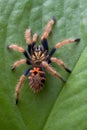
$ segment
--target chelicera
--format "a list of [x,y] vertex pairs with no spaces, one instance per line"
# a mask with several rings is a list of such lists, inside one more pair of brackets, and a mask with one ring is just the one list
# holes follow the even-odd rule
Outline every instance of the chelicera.
[[55,76],[60,79],[64,82],[65,82],[64,78],[54,69],[50,66],[51,62],[57,63],[58,64],[62,66],[66,71],[70,73],[71,72],[70,70],[65,64],[62,60],[55,57],[53,57],[53,55],[57,49],[69,43],[79,42],[80,40],[80,38],[74,39],[68,39],[56,44],[51,50],[50,52],[49,50],[47,38],[49,34],[51,31],[52,27],[55,22],[55,18],[53,17],[48,23],[42,36],[41,37],[41,41],[42,47],[41,45],[37,45],[36,47],[36,44],[38,36],[36,33],[34,34],[32,40],[31,37],[31,30],[29,29],[28,28],[25,32],[25,36],[26,42],[28,46],[28,50],[27,51],[23,48],[15,44],[8,45],[8,49],[10,49],[18,51],[24,54],[25,58],[17,61],[13,64],[11,69],[13,70],[17,67],[22,64],[28,64],[30,66],[22,75],[19,80],[18,84],[17,84],[15,93],[16,97],[16,105],[18,102],[20,90],[24,81],[26,76],[28,76],[30,88],[35,92],[39,92],[42,89],[46,79],[45,69],[50,72],[53,76]]

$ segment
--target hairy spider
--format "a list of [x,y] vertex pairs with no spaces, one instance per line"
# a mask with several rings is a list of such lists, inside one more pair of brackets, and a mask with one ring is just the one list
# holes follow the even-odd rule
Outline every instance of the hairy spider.
[[48,23],[45,29],[45,31],[41,37],[41,40],[42,46],[38,45],[38,46],[35,45],[37,41],[38,35],[36,33],[33,35],[33,39],[31,41],[31,30],[29,29],[28,28],[25,32],[25,36],[26,42],[28,45],[28,52],[23,48],[15,44],[8,45],[8,49],[12,49],[23,53],[26,58],[27,59],[22,59],[18,61],[17,61],[13,64],[11,69],[13,70],[20,65],[25,63],[31,66],[32,67],[28,68],[20,78],[18,83],[16,87],[16,93],[15,91],[16,97],[16,104],[18,103],[19,95],[20,90],[24,80],[27,75],[29,80],[30,88],[32,88],[34,92],[38,92],[42,89],[46,79],[45,74],[45,73],[44,69],[48,70],[50,73],[58,78],[60,78],[64,83],[65,81],[62,76],[51,67],[50,63],[53,62],[58,64],[62,66],[66,71],[70,73],[72,71],[70,71],[62,60],[55,58],[57,57],[52,57],[54,53],[56,50],[57,49],[69,43],[78,42],[80,41],[80,38],[74,39],[68,39],[56,44],[49,53],[48,41],[47,43],[47,38],[51,30],[53,25],[55,22],[55,18],[53,17]]

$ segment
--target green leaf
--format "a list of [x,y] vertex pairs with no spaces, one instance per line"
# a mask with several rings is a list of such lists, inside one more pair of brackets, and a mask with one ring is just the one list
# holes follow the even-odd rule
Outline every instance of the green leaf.
[[60,94],[55,103],[50,115],[46,124],[44,130],[61,130],[65,129],[64,130],[72,129],[77,130],[81,130],[79,129],[85,130],[87,127],[87,121],[86,123],[87,117],[86,113],[87,109],[87,103],[86,105],[87,97],[87,90],[86,86],[87,82],[87,69],[86,71],[87,66],[86,61],[87,63],[87,46],[84,51],[83,51],[79,60],[67,82],[64,86]]
[[[87,93],[86,85],[87,81],[86,80],[87,75],[86,68],[87,64],[86,60],[87,54],[86,55],[87,49],[86,45],[87,43],[87,21],[86,17],[87,13],[87,4],[86,0],[81,1],[81,0],[75,1],[77,0],[54,0],[56,1],[50,0],[45,1],[37,0],[39,1],[33,0],[23,0],[25,1],[19,0],[0,0],[0,129],[7,130],[11,129],[14,130],[69,130],[86,130],[87,126],[86,119],[87,121],[87,117],[86,110],[87,112],[86,97],[86,91]],[[19,103],[16,107],[15,102],[15,95],[14,97],[16,85],[20,77],[28,67],[27,65],[21,66],[17,68],[15,72],[11,72],[10,68],[13,63],[17,60],[23,58],[22,54],[17,52],[12,51],[8,51],[6,47],[8,44],[15,43],[27,49],[27,43],[26,45],[24,35],[25,30],[29,27],[32,29],[32,33],[37,32],[41,36],[47,23],[53,15],[56,17],[56,22],[50,35],[48,39],[50,49],[57,43],[65,39],[70,38],[81,38],[81,42],[78,44],[67,45],[61,48],[57,51],[54,56],[62,59],[72,71],[70,75],[58,65],[52,64],[53,67],[68,81],[64,84],[58,79],[46,72],[47,77],[46,78],[46,82],[42,91],[37,94],[33,93],[29,87],[27,77],[21,90]],[[38,43],[40,43],[40,39],[39,37]]]

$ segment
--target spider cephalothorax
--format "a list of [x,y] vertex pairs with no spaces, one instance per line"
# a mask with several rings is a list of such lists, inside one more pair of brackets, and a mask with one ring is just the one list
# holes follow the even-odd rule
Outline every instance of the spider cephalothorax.
[[18,103],[19,93],[24,80],[27,75],[28,75],[29,83],[31,89],[35,92],[37,92],[41,90],[45,82],[46,78],[44,69],[48,70],[51,74],[59,78],[64,82],[66,82],[65,81],[62,76],[51,67],[51,62],[57,63],[58,64],[62,66],[66,71],[70,73],[71,72],[70,69],[68,69],[62,60],[55,58],[57,57],[52,57],[56,50],[56,49],[61,47],[69,43],[78,42],[81,40],[79,38],[75,39],[68,39],[56,44],[49,53],[48,41],[47,43],[47,38],[51,30],[54,23],[55,23],[55,19],[53,17],[48,23],[46,27],[45,31],[42,36],[41,39],[42,46],[38,45],[38,46],[35,45],[37,41],[38,35],[35,33],[33,36],[33,40],[31,40],[31,30],[29,29],[28,28],[25,32],[25,36],[26,42],[28,45],[28,52],[23,48],[17,45],[13,44],[9,45],[8,48],[9,49],[17,50],[18,51],[23,53],[26,58],[27,59],[22,59],[18,61],[17,61],[13,64],[12,69],[13,70],[18,66],[25,63],[31,66],[30,67],[30,68],[26,70],[22,76],[21,76],[16,88],[16,104]]
[[43,50],[44,49],[40,46],[36,46],[33,50],[32,48],[31,59],[32,64],[36,65],[40,65],[42,61],[43,61],[47,59],[47,51]]

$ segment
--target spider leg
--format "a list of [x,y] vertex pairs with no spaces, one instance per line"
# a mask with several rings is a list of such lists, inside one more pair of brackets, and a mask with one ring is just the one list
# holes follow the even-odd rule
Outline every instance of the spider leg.
[[26,29],[25,34],[25,38],[26,42],[28,45],[32,44],[31,35],[31,29]]
[[46,69],[53,75],[60,79],[64,82],[66,82],[61,75],[52,68],[47,62],[43,61],[42,64],[42,66]]
[[16,94],[15,92],[16,100],[16,104],[18,104],[18,102],[20,90],[24,81],[25,77],[25,75],[22,75],[20,78],[18,83],[16,87]]
[[52,57],[50,58],[51,62],[54,62],[62,66],[67,72],[71,73],[71,70],[68,68],[67,67],[63,61],[59,59],[56,58],[56,57]]
[[37,40],[38,36],[39,35],[35,33],[33,36],[33,42],[31,39],[31,29],[26,29],[25,34],[26,43],[28,44],[28,51],[31,55],[31,52]]
[[12,45],[8,45],[7,48],[10,49],[11,49],[24,53],[25,49],[15,44],[10,44]]
[[26,43],[28,44],[28,52],[31,53],[32,44],[31,35],[31,29],[26,29],[25,34]]
[[80,40],[80,38],[76,38],[78,39],[68,39],[56,44],[55,47],[56,49],[61,47],[65,45],[70,43],[79,42]]
[[41,41],[44,48],[44,49],[48,51],[48,45],[47,38],[52,29],[52,27],[55,22],[55,18],[53,17],[48,23],[45,29],[45,31],[41,37]]
[[29,59],[29,57],[25,49],[15,44],[10,44],[12,45],[8,45],[7,48],[10,49],[21,52],[23,53],[25,57]]
[[[31,35],[31,29],[26,29],[25,34],[25,39],[27,44],[30,45],[32,44]],[[33,43],[36,43],[37,42],[38,34],[36,32],[33,36]]]
[[38,34],[36,32],[33,36],[33,40],[32,44],[31,48],[32,46],[32,51],[33,49],[33,48],[36,43],[38,38]]
[[33,44],[35,44],[36,43],[38,38],[38,34],[36,32],[33,36]]
[[17,67],[22,64],[26,64],[25,63],[29,65],[31,63],[26,59],[22,59],[18,61],[17,61],[12,65],[11,69],[12,71],[16,69],[16,67]]
[[55,20],[54,16],[48,23],[45,29],[45,31],[41,37],[41,42],[43,39],[47,39],[47,38],[52,29],[52,27],[55,21]]
[[41,41],[44,48],[44,50],[48,51],[49,49],[47,39],[44,39]]
[[55,53],[56,49],[57,49],[65,45],[70,43],[79,42],[80,40],[80,38],[76,38],[78,39],[68,39],[56,44],[54,48],[50,51],[49,56],[50,57]]
[[21,88],[26,76],[27,76],[30,70],[29,68],[26,72],[25,70],[25,72],[20,78],[18,84],[17,84],[15,93],[16,99],[16,104],[18,104],[19,96],[19,95]]

